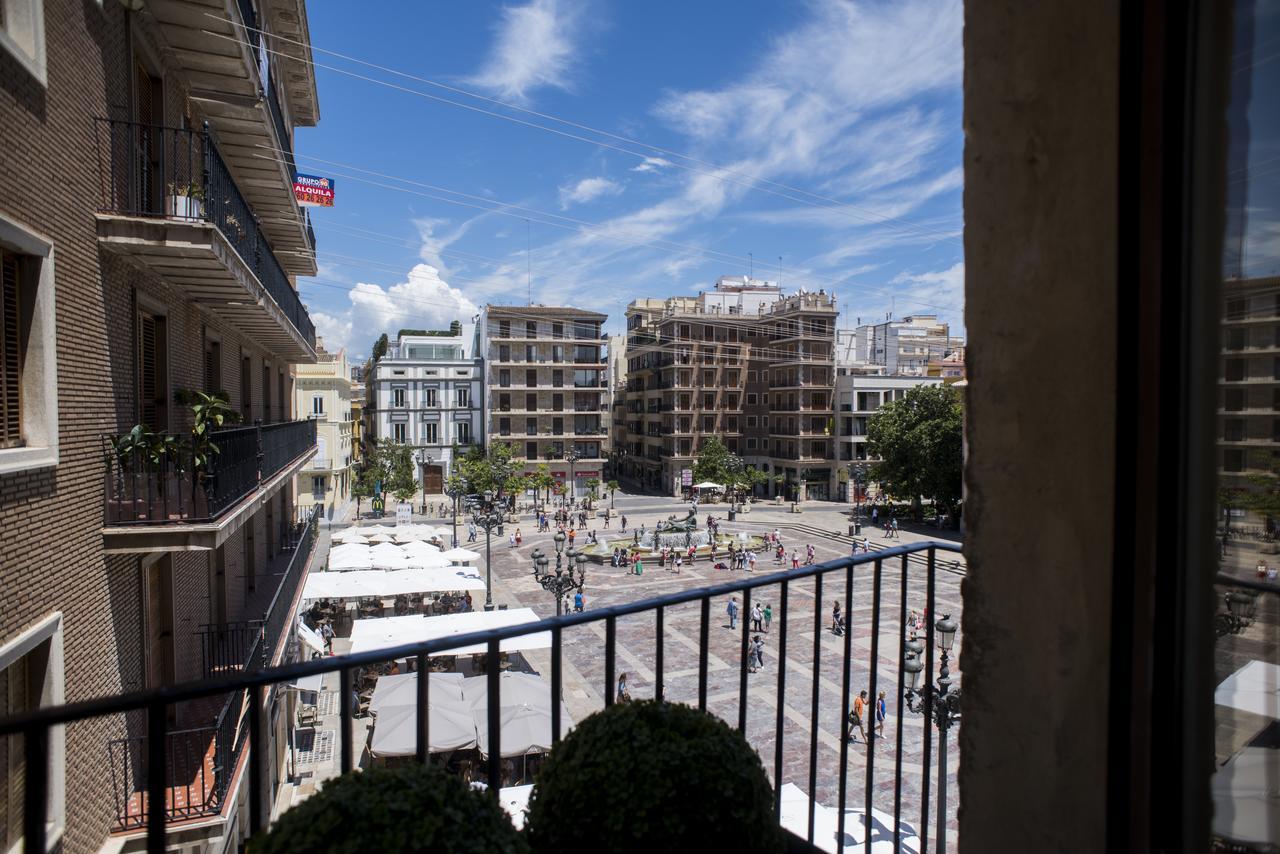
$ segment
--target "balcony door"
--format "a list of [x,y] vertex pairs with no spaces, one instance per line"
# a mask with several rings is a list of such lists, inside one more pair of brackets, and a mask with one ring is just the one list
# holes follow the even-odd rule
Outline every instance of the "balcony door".
[[145,679],[148,690],[175,683],[174,615],[172,579],[173,571],[171,555],[166,554],[143,566],[144,586]]
[[137,340],[136,345],[138,372],[138,421],[152,431],[162,432],[168,429],[168,381],[167,320],[164,315],[142,310],[137,317]]
[[162,146],[158,127],[163,123],[162,86],[159,78],[152,75],[146,63],[135,54],[133,64],[134,68],[133,117],[135,124],[130,135],[130,164],[133,175],[131,207],[138,212],[155,214],[163,211],[161,171]]

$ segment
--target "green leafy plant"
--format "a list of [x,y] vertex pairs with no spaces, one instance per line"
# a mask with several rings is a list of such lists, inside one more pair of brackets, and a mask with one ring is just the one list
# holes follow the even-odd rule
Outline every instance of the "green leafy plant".
[[613,852],[690,851],[778,852],[785,850],[783,834],[773,813],[771,788],[760,759],[743,737],[720,719],[687,706],[657,701],[641,701],[614,705],[581,721],[551,752],[537,776],[526,822],[526,835],[534,852],[606,850]]
[[605,488],[608,490],[610,496],[611,508],[613,507],[615,494],[620,488],[619,482],[615,479],[611,479],[605,484]]
[[500,805],[487,793],[470,789],[462,780],[435,766],[411,764],[393,768],[379,768],[345,774],[328,782],[315,794],[283,813],[265,834],[252,837],[247,848],[253,854],[292,854],[299,851],[348,852],[352,854],[447,851],[462,854],[522,854],[530,849]]
[[214,456],[221,452],[219,447],[213,440],[213,432],[227,424],[238,423],[241,417],[239,412],[231,408],[228,396],[221,392],[210,394],[199,391],[187,391],[185,397],[193,413],[193,424],[191,432],[191,447],[193,454],[193,463],[197,472],[207,472],[212,464]]

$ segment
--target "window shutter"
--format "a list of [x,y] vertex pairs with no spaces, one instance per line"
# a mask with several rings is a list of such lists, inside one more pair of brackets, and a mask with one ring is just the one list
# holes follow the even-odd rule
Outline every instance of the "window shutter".
[[11,447],[22,443],[21,405],[22,350],[21,339],[20,292],[18,261],[16,254],[0,253],[0,281],[2,288],[0,295],[0,447]]
[[148,314],[140,317],[139,329],[140,339],[139,343],[140,383],[140,422],[153,430],[159,430],[157,399],[157,340],[156,319]]

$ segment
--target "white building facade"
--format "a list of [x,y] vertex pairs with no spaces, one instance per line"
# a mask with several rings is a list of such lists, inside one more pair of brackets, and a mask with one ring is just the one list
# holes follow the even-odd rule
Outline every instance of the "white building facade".
[[939,321],[936,315],[916,315],[876,324],[862,324],[851,330],[840,330],[837,337],[837,349],[840,359],[882,367],[886,374],[904,376],[927,376],[930,361],[941,361],[965,343],[962,338],[952,337],[949,324]]
[[455,447],[459,455],[484,442],[484,389],[482,363],[477,354],[477,330],[475,324],[461,324],[455,334],[401,335],[374,367],[367,383],[367,419],[379,443],[390,442],[413,446],[418,480],[425,495],[443,494],[445,479],[453,473]]
[[[850,465],[867,465],[877,460],[868,453],[867,436],[868,422],[884,405],[892,401],[902,399],[911,388],[944,384],[942,378],[918,376],[892,376],[861,372],[857,367],[845,366],[838,368],[835,387],[837,450],[839,468],[837,498],[851,503],[856,500],[850,473]],[[874,497],[876,490],[875,484],[867,484],[869,494]]]
[[309,418],[317,422],[316,452],[296,478],[295,488],[299,507],[323,504],[325,516],[331,519],[342,510],[351,495],[354,426],[351,401],[351,379],[345,349],[332,354],[324,351],[322,342],[317,339],[317,362],[313,364],[299,364],[294,367],[294,410],[300,418]]

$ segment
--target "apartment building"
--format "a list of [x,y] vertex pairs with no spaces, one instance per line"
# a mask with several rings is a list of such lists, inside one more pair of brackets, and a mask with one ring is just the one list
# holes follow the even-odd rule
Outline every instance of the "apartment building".
[[[313,232],[292,194],[293,129],[317,123],[318,103],[302,0],[243,1],[216,8],[179,0],[85,3],[78,0],[3,0],[0,11],[0,147],[9,168],[0,191],[0,715],[170,684],[284,660],[293,654],[292,616],[309,552],[295,546],[293,479],[315,452],[315,422],[294,419],[290,366],[316,360],[314,327],[294,287],[294,276],[315,273]],[[170,705],[163,714],[98,717],[55,732],[47,750],[50,796],[46,843],[61,850],[139,849],[142,822],[152,807],[166,811],[172,845],[233,850],[245,823],[244,691],[202,702]],[[15,850],[23,844],[21,787],[26,774],[22,737],[0,738],[0,849]],[[224,395],[241,419],[213,434],[214,450],[193,433],[195,392]],[[270,690],[264,695],[263,718],[285,740],[292,715],[288,691]],[[166,738],[170,760],[165,770],[146,767],[148,744]],[[152,774],[165,774],[166,803],[150,805],[145,791]],[[262,757],[277,780],[286,775],[279,750]],[[285,152],[278,161],[257,156],[264,148]]]
[[[1280,468],[1280,295],[1280,275],[1247,279],[1233,278],[1223,279],[1223,294],[1218,414],[1219,480],[1224,490],[1246,492],[1258,489],[1255,477],[1275,474]],[[1238,524],[1250,514],[1235,505],[1227,510]]]
[[342,513],[351,496],[351,482],[356,444],[356,416],[353,409],[351,378],[345,348],[333,354],[324,350],[322,339],[316,339],[317,360],[315,364],[302,364],[295,366],[294,410],[301,416],[316,422],[316,452],[296,479],[295,490],[299,504],[306,508],[321,504],[323,513],[331,520]]
[[352,440],[351,445],[353,468],[363,458],[364,448],[364,431],[365,419],[364,415],[366,387],[363,377],[363,365],[353,365],[350,370],[351,415],[352,419]]
[[366,411],[376,440],[414,446],[418,480],[426,494],[441,494],[444,489],[444,479],[452,473],[454,448],[463,453],[484,440],[484,382],[481,363],[477,356],[477,328],[475,323],[455,323],[450,330],[432,334],[401,334],[382,358],[368,370]]
[[770,477],[762,495],[783,495],[797,500],[830,498],[835,492],[832,436],[836,305],[826,292],[785,294],[776,282],[726,275],[698,296],[635,300],[627,308],[627,362],[625,447],[620,455],[622,475],[644,486],[679,496],[691,485],[691,470],[702,443],[712,435],[721,437],[729,449]]
[[552,476],[573,496],[586,495],[588,479],[604,479],[604,467],[609,455],[609,358],[606,338],[600,330],[608,315],[569,307],[488,305],[481,314],[480,331],[486,389],[484,412],[487,443],[509,442],[524,472],[533,472],[540,463],[548,463]]
[[939,321],[936,315],[913,315],[876,324],[859,324],[854,330],[840,330],[837,347],[842,359],[885,367],[886,374],[908,376],[928,376],[930,362],[940,362],[963,346],[963,340],[952,336],[949,324]]
[[[838,462],[840,468],[837,472],[837,500],[853,502],[856,497],[851,485],[850,464],[868,465],[878,460],[868,452],[867,437],[868,422],[886,403],[901,399],[909,389],[921,386],[942,385],[943,378],[890,376],[861,370],[854,367],[842,366],[837,368],[837,375],[835,383]],[[864,485],[871,496],[875,496],[876,486],[864,480]]]

